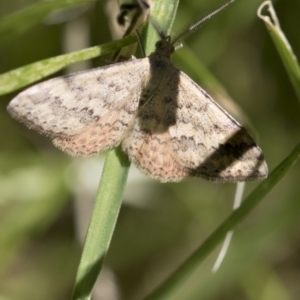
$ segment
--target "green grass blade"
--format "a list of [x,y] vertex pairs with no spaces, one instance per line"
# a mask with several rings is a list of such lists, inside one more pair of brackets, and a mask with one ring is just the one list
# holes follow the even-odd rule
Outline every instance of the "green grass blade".
[[121,204],[123,191],[126,183],[130,163],[126,154],[124,154],[120,148],[117,148],[108,152],[94,207],[81,259],[76,278],[76,283],[72,299],[90,299],[92,289],[97,278],[110,243],[115,226]]
[[[297,59],[292,50],[292,49],[280,27],[276,14],[271,1],[266,1],[262,3],[258,10],[258,16],[264,21],[266,26],[269,31],[275,45],[284,65],[293,86],[297,95],[299,101],[300,103],[300,70],[299,65]],[[266,6],[270,14],[271,18],[269,16],[263,15],[262,11]]]
[[0,20],[0,45],[3,45],[9,41],[15,39],[19,35],[25,32],[35,25],[39,23],[50,13],[55,10],[60,9],[71,7],[77,5],[94,2],[96,0],[57,0],[53,1],[45,1],[34,4],[24,9],[12,14],[5,17]]
[[136,36],[128,36],[128,37],[102,45],[89,48],[47,59],[30,64],[5,73],[0,76],[0,96],[14,91],[48,76],[74,63],[89,59],[109,53],[119,48],[135,43],[137,40]]
[[[121,203],[123,190],[126,182],[129,167],[130,163],[127,157],[122,151],[119,146],[117,149],[109,151],[107,157],[100,184],[97,197],[83,251],[76,278],[76,282],[72,300],[89,300],[91,296],[93,286],[101,269],[104,258],[108,249],[113,232],[116,223],[119,210]],[[173,20],[177,9],[174,9],[171,15]],[[161,4],[163,2],[167,4],[170,0],[156,2]]]
[[300,143],[294,149],[290,155],[286,158],[270,173],[269,177],[260,184],[244,201],[241,206],[230,215],[207,239],[167,280],[150,295],[145,299],[149,300],[170,299],[172,294],[187,278],[213,250],[223,239],[227,232],[232,229],[246,217],[255,207],[272,189],[295,163],[300,155]]

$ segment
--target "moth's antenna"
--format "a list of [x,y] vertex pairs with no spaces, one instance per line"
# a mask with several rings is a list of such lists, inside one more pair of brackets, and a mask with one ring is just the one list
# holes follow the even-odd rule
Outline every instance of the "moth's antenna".
[[142,53],[143,57],[146,57],[145,49],[143,44],[142,41],[141,37],[138,30],[136,28],[135,33],[137,37],[139,46]]
[[203,18],[204,19],[199,20],[195,23],[184,30],[176,37],[175,38],[172,42],[173,45],[184,35],[188,33],[190,33],[197,29],[200,25],[222,10],[235,1],[236,0],[230,0],[230,1],[220,7],[208,15]]

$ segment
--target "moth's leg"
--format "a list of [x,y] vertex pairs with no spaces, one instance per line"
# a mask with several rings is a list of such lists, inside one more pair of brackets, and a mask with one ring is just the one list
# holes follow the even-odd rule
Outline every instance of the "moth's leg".
[[146,57],[145,49],[143,43],[139,32],[138,29],[135,29],[135,33],[137,37],[139,46],[142,54],[144,58],[145,57]]

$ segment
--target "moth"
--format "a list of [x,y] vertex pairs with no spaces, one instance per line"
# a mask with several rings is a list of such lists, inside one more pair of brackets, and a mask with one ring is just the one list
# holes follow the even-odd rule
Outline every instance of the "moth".
[[179,36],[173,40],[168,36],[157,42],[155,51],[146,58],[131,60],[48,80],[31,87],[22,92],[11,101],[7,108],[12,117],[34,130],[51,138],[55,146],[73,156],[91,156],[120,145],[140,171],[161,182],[176,182],[191,176],[198,177],[219,182],[232,182],[266,178],[268,173],[268,168],[261,150],[245,129],[188,76],[173,65],[170,59]]

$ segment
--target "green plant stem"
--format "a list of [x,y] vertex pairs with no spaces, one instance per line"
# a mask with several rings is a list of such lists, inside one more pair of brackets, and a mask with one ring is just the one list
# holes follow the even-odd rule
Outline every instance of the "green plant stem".
[[130,163],[126,154],[119,147],[108,152],[100,183],[96,200],[88,230],[81,259],[77,273],[75,287],[72,300],[86,300],[90,299],[92,289],[98,276],[110,243],[117,219],[121,204],[123,191],[126,183]]
[[[291,82],[293,86],[299,102],[300,102],[300,70],[298,62],[296,57],[290,45],[281,28],[275,11],[271,1],[264,1],[260,6],[258,10],[258,17],[264,21],[267,28],[281,58],[283,64],[286,70]],[[267,8],[270,16],[266,15],[262,12],[263,8]]]
[[283,160],[269,176],[266,180],[261,183],[246,199],[240,207],[240,208],[236,210],[217,228],[195,252],[159,287],[151,294],[146,299],[148,300],[171,299],[170,295],[184,282],[187,278],[214,249],[223,239],[226,233],[233,228],[245,218],[263,198],[281,179],[298,159],[300,154],[300,144],[298,144],[287,158]]
[[[72,300],[89,300],[91,297],[92,290],[102,266],[106,254],[109,246],[118,215],[121,204],[122,196],[130,164],[127,156],[120,147],[109,152],[106,159],[105,167],[103,172],[95,205],[87,234],[81,259],[77,273],[75,286]],[[168,14],[168,18],[173,20],[175,16],[177,5],[174,5],[170,14],[170,9],[163,10]],[[169,2],[174,0],[166,0],[163,2]],[[168,22],[170,27],[172,22]]]
[[103,55],[114,51],[118,49],[132,44],[136,42],[137,40],[136,36],[128,36],[123,39],[104,44],[65,54],[35,62],[7,72],[0,75],[0,95],[7,94],[46,77],[72,64]]

